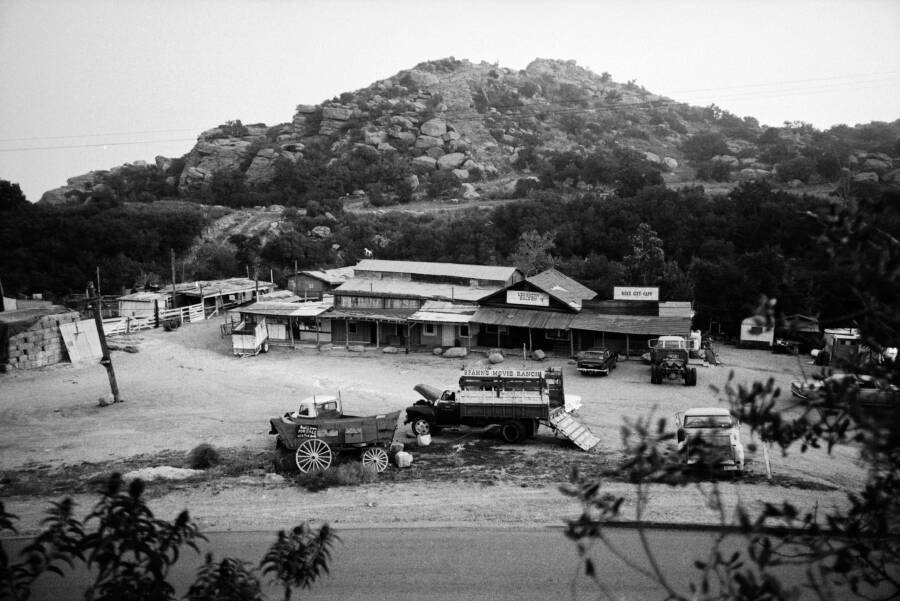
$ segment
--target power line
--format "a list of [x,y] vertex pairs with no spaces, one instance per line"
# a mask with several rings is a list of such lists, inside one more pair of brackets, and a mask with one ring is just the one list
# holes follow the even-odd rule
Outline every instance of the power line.
[[173,142],[185,142],[196,141],[196,138],[182,138],[180,139],[166,139],[141,141],[121,142],[97,143],[91,144],[67,145],[31,147],[9,148],[0,148],[0,152],[15,152],[39,150],[50,150],[67,149],[84,148],[147,144]]
[[92,137],[137,135],[146,134],[171,133],[184,132],[196,132],[198,128],[182,129],[150,130],[123,132],[91,133],[70,135],[52,136],[39,136],[16,138],[0,138],[0,142],[29,141],[63,139],[70,139]]

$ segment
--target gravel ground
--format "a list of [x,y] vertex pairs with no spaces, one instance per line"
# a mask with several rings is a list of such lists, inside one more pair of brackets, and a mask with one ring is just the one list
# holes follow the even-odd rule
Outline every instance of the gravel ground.
[[[341,394],[347,413],[362,415],[402,409],[416,400],[415,383],[452,387],[462,368],[483,365],[485,357],[474,354],[465,359],[446,359],[425,353],[391,355],[372,350],[362,353],[311,348],[279,349],[255,357],[238,358],[231,355],[230,339],[221,337],[217,319],[172,331],[150,330],[117,343],[135,347],[138,352],[113,352],[113,361],[123,402],[101,408],[97,400],[110,392],[106,372],[99,364],[62,364],[34,371],[0,374],[0,469],[6,474],[56,476],[110,470],[137,457],[169,461],[205,441],[219,448],[266,456],[274,446],[267,420],[295,407],[296,400],[314,394]],[[676,411],[693,407],[718,405],[730,376],[737,385],[773,378],[787,407],[790,382],[811,369],[805,359],[725,346],[717,349],[722,364],[712,367],[698,366],[698,386],[689,388],[675,382],[651,386],[648,366],[638,360],[621,361],[609,377],[583,377],[565,357],[537,363],[509,357],[503,367],[563,367],[566,392],[582,396],[581,418],[602,441],[591,454],[580,452],[542,428],[537,441],[506,447],[495,440],[475,455],[477,432],[451,432],[435,437],[432,454],[417,451],[405,429],[397,433],[414,454],[414,470],[395,470],[377,483],[312,492],[267,476],[262,468],[243,476],[172,484],[153,493],[152,505],[160,517],[172,517],[187,506],[206,529],[284,528],[283,520],[301,517],[347,524],[417,524],[489,522],[495,524],[556,523],[580,509],[557,490],[574,462],[583,471],[609,469],[621,450],[621,421],[649,415],[670,420]],[[739,481],[718,483],[730,507],[740,499],[749,504],[789,499],[807,508],[844,504],[846,492],[858,489],[867,476],[854,448],[838,448],[831,456],[820,450],[786,455],[771,449],[772,482],[766,479],[762,451],[748,452],[748,475]],[[659,491],[646,517],[666,522],[708,522],[718,517],[707,508],[702,492],[709,484]],[[20,530],[33,530],[47,504],[37,502],[59,497],[56,490],[52,496],[8,496],[6,506],[21,517]],[[631,486],[611,479],[610,490],[632,498]],[[93,503],[91,496],[75,495],[84,509]],[[470,455],[451,457],[459,444]]]

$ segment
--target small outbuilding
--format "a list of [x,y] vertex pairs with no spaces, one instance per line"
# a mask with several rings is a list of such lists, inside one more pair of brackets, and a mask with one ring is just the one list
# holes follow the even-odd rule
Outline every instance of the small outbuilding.
[[760,323],[759,318],[754,315],[743,320],[741,324],[738,346],[748,348],[771,348],[773,344],[774,340],[775,331],[773,326],[764,323]]

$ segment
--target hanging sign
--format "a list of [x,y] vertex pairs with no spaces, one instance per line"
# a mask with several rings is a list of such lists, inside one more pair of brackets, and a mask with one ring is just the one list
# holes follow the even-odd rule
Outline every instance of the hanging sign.
[[549,306],[549,295],[539,292],[516,290],[507,290],[506,301],[508,304],[512,304],[536,306],[541,306],[545,307]]
[[630,300],[655,301],[659,300],[659,287],[614,287],[614,300]]

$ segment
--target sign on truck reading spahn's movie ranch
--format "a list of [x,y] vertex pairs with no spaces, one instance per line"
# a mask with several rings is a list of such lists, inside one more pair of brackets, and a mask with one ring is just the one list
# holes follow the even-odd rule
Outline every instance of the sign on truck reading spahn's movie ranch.
[[549,306],[549,295],[539,292],[519,290],[508,290],[506,296],[506,303],[513,304],[537,306],[541,306],[545,307]]
[[659,301],[659,287],[614,287],[614,300],[630,300]]

